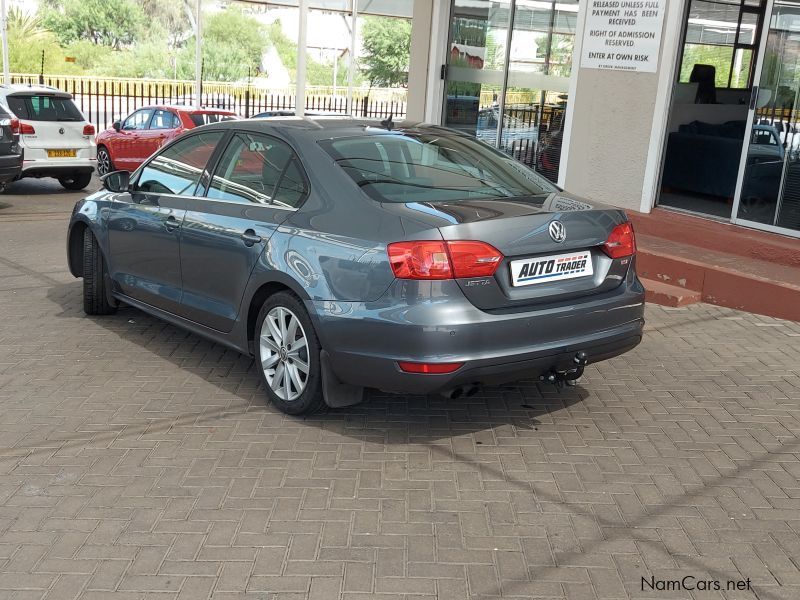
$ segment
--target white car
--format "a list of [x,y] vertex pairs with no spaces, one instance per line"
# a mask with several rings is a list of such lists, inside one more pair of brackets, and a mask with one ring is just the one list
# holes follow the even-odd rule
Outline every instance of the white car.
[[95,127],[87,121],[73,101],[70,94],[46,86],[0,85],[0,105],[19,120],[20,145],[24,150],[24,161],[19,178],[30,177],[52,177],[57,179],[65,189],[81,190],[90,183],[96,164]]

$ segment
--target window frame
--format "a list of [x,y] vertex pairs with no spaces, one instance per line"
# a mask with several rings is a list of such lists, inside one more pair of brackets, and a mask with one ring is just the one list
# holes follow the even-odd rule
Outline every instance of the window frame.
[[[760,0],[761,4],[757,7],[745,4],[746,0],[739,0],[738,13],[733,44],[690,44],[697,46],[728,48],[732,50],[729,64],[728,81],[726,87],[716,86],[716,89],[733,90],[751,90],[756,76],[756,67],[758,52],[760,47],[761,35],[766,16],[767,0]],[[732,87],[736,54],[738,50],[751,50],[752,54],[746,87]],[[689,20],[694,0],[687,0],[684,12],[683,28],[677,66],[676,83],[681,83],[681,73],[686,52],[687,39],[689,28]],[[756,14],[757,20],[753,44],[746,44],[738,43],[741,31],[742,19],[744,14]],[[716,0],[700,0],[712,3],[734,5]]]
[[[310,196],[311,192],[311,184],[303,163],[293,145],[286,139],[262,131],[250,129],[231,129],[225,138],[221,140],[215,153],[201,176],[200,183],[203,187],[202,196],[197,195],[205,200],[241,206],[271,208],[289,211],[297,211],[303,206]],[[305,185],[305,191],[295,207],[283,206],[275,203],[271,196],[269,204],[244,203],[218,198],[208,197],[208,191],[218,168],[226,151],[233,142],[237,134],[247,134],[256,135],[275,140],[285,145],[291,153],[291,157],[277,179],[274,189],[277,189],[287,169],[292,162],[296,161],[301,176]],[[195,188],[195,192],[200,191]]]
[[184,194],[158,193],[159,196],[166,196],[180,198],[195,198],[202,197],[197,194],[199,186],[203,183],[204,178],[208,171],[209,164],[215,165],[220,153],[220,147],[229,138],[227,131],[216,129],[201,131],[189,133],[181,136],[164,146],[156,153],[145,161],[134,173],[131,178],[130,183],[131,193],[146,194],[156,194],[156,193],[132,188],[137,185],[142,174],[148,166],[165,152],[176,145],[187,141],[195,137],[219,132],[221,135],[201,172],[197,182],[195,184],[192,194]]

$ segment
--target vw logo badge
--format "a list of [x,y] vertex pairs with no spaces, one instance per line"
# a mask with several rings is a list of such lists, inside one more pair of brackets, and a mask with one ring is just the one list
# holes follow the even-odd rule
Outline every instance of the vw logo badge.
[[559,221],[552,221],[549,225],[549,233],[554,242],[559,243],[563,243],[566,238],[566,230],[564,225]]
[[65,129],[63,127],[59,129],[59,134],[63,135],[65,133]]

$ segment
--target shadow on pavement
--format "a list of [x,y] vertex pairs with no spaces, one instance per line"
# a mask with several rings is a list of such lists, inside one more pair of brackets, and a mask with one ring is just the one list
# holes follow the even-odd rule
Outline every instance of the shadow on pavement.
[[[103,317],[86,317],[126,341],[140,346],[181,369],[242,398],[241,411],[262,410],[293,422],[302,421],[310,425],[358,439],[372,438],[383,443],[425,443],[510,426],[522,430],[535,430],[540,423],[538,417],[566,408],[587,398],[589,394],[579,386],[558,390],[552,386],[529,381],[513,385],[486,388],[471,398],[449,400],[438,395],[424,396],[390,394],[368,389],[363,404],[341,409],[335,409],[303,419],[284,416],[270,406],[251,357],[245,356],[159,320],[131,307],[122,307],[115,315]],[[55,285],[48,290],[47,297],[64,310],[54,316],[72,318],[83,317],[80,279],[70,283]],[[229,413],[233,410],[229,407],[222,411],[206,412],[184,416],[177,420],[195,422],[200,418],[206,425],[223,412]],[[161,425],[151,420],[145,426],[148,433],[161,428],[166,429],[176,426],[176,418],[168,418]],[[210,368],[206,355],[231,354],[219,368]],[[221,372],[227,370],[239,383],[234,387]],[[125,431],[134,436],[143,432],[129,426]],[[191,349],[191,353],[175,351],[176,345]]]

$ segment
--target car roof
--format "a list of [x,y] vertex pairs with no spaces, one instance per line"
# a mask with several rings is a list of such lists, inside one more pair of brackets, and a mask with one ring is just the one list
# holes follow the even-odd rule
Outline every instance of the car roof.
[[177,112],[194,113],[226,113],[232,115],[236,115],[235,111],[229,109],[212,107],[203,107],[199,108],[187,105],[173,104],[166,103],[164,104],[150,104],[142,106],[132,111],[135,112],[138,110],[148,109],[165,110],[172,110]]
[[267,132],[276,130],[292,137],[301,137],[318,140],[347,137],[358,137],[366,135],[382,135],[401,132],[432,133],[458,135],[456,131],[439,126],[410,120],[393,121],[391,129],[387,128],[383,121],[375,119],[352,118],[347,116],[329,117],[311,117],[277,116],[275,117],[221,122],[204,126],[204,129],[216,128],[221,129],[233,128]]
[[37,85],[9,84],[0,84],[0,95],[10,96],[11,95],[45,94],[68,98],[72,98],[72,95],[68,93],[51,86]]

